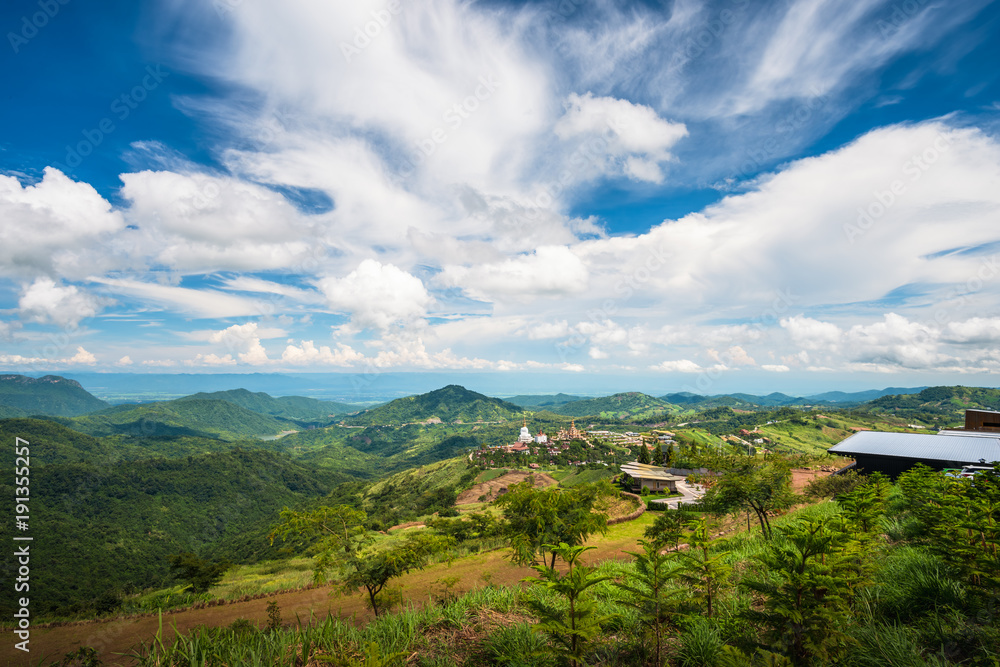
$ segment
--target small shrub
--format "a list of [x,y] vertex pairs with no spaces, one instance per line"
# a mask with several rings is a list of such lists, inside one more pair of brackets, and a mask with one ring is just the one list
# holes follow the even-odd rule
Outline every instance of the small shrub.
[[267,631],[278,631],[281,627],[281,619],[280,608],[277,602],[272,600],[267,605],[267,614],[268,616]]

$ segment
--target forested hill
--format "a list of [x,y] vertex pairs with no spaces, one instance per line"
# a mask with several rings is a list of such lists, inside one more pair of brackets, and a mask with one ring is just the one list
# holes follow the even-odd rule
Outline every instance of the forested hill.
[[424,394],[400,398],[352,417],[345,419],[345,423],[351,425],[397,425],[407,423],[425,422],[431,419],[438,419],[446,423],[499,422],[519,420],[523,414],[522,408],[511,403],[471,391],[457,385],[449,385],[443,388]]
[[292,430],[297,427],[294,423],[278,418],[263,415],[227,401],[189,398],[138,405],[125,405],[117,406],[74,419],[71,425],[74,429],[96,436],[127,434],[148,437],[179,436],[212,437],[232,440],[242,438],[276,434],[284,430]]
[[[120,465],[93,463],[39,464],[35,454],[43,439],[32,443],[31,504],[32,562],[42,563],[37,591],[32,578],[32,612],[38,614],[68,614],[78,609],[93,608],[95,600],[108,599],[102,605],[125,593],[163,586],[170,582],[168,555],[186,552],[209,554],[217,543],[238,538],[243,533],[273,524],[283,506],[296,506],[327,494],[347,476],[329,471],[311,469],[283,455],[270,452],[240,450],[174,459],[153,459]],[[13,499],[13,475],[0,480],[0,494]],[[2,596],[0,611],[9,619],[11,596]],[[7,425],[17,433],[21,425]],[[262,536],[258,548],[267,547]]]
[[872,412],[893,414],[899,417],[930,422],[939,422],[941,426],[964,424],[964,410],[971,409],[1000,410],[1000,389],[957,386],[928,387],[918,393],[884,396],[866,404],[861,408]]
[[548,408],[551,412],[572,417],[597,416],[608,419],[622,419],[649,416],[680,411],[677,407],[660,399],[638,392],[626,392],[605,397],[575,401],[559,406]]
[[510,403],[520,406],[534,409],[547,408],[564,405],[571,402],[584,400],[584,397],[559,393],[554,395],[518,395],[505,399]]
[[329,421],[336,417],[358,412],[360,407],[332,401],[325,401],[298,396],[273,397],[263,392],[252,392],[245,389],[235,389],[208,393],[200,392],[180,399],[176,401],[203,400],[223,400],[259,414],[300,421]]
[[84,389],[78,382],[58,376],[48,375],[37,379],[21,375],[6,374],[0,376],[0,417],[9,416],[45,415],[72,417],[96,411],[108,407],[107,403],[95,397]]

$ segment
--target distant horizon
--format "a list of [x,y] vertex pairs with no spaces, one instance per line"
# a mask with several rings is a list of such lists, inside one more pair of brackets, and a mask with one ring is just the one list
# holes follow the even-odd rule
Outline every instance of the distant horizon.
[[[54,375],[76,380],[89,392],[98,397],[123,393],[187,395],[195,393],[242,389],[267,393],[275,397],[295,395],[347,402],[363,403],[425,393],[453,384],[487,395],[504,398],[520,395],[552,395],[560,393],[588,398],[592,398],[633,391],[657,397],[686,392],[708,397],[721,395],[744,394],[762,397],[777,393],[796,398],[806,398],[834,392],[853,393],[884,391],[890,389],[919,389],[932,386],[962,386],[994,388],[998,385],[930,382],[839,385],[799,391],[770,387],[729,387],[722,384],[708,391],[694,391],[689,387],[668,387],[642,379],[618,375],[611,378],[592,378],[584,385],[582,376],[575,374],[565,380],[548,376],[544,384],[522,385],[523,379],[504,374],[389,372],[366,377],[350,373],[263,373],[258,371],[243,373],[159,373],[85,372],[52,370],[20,373],[33,378]],[[101,378],[116,381],[100,383]],[[275,387],[277,378],[284,380]]]

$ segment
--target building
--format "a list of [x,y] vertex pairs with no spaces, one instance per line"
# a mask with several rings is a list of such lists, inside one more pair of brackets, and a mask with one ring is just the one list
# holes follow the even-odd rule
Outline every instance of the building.
[[560,429],[556,436],[555,440],[560,441],[565,441],[583,439],[584,434],[575,427],[575,419],[571,421],[571,425],[570,429]]
[[965,413],[965,425],[964,430],[969,431],[980,431],[1000,433],[1000,412],[972,409],[968,409]]
[[537,444],[546,444],[548,441],[547,435],[540,430],[538,434],[534,438],[534,442]]
[[677,493],[677,482],[684,480],[684,477],[672,474],[666,469],[661,467],[633,462],[621,465],[621,471],[626,477],[626,482],[631,490],[636,493],[640,493],[642,488],[646,488],[655,493]]
[[856,461],[856,468],[863,473],[880,472],[894,478],[918,464],[924,464],[936,470],[960,469],[968,465],[981,465],[1000,461],[1000,432],[991,433],[987,430],[955,430],[932,434],[904,433],[873,431],[860,431],[830,448],[829,453],[852,458]]
[[534,439],[529,430],[526,424],[526,419],[525,417],[517,442],[526,444],[534,442]]

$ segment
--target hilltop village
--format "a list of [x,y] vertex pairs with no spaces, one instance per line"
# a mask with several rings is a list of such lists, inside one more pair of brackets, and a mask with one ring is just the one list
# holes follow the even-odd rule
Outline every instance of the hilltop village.
[[580,430],[573,419],[569,428],[562,427],[551,437],[541,429],[533,436],[525,418],[518,437],[515,442],[491,447],[484,446],[472,453],[472,460],[485,467],[500,467],[512,465],[525,465],[525,459],[531,461],[526,465],[533,470],[546,465],[555,466],[561,465],[603,467],[613,466],[635,459],[638,448],[644,446],[653,451],[657,443],[667,447],[674,444],[673,433],[658,430],[655,438],[643,438],[642,434],[630,431],[622,433],[605,430]]

